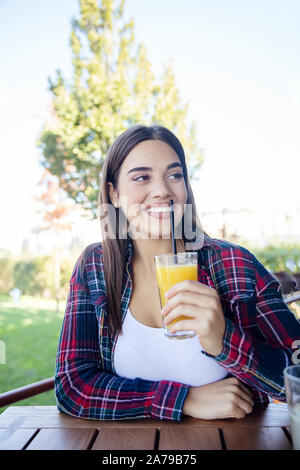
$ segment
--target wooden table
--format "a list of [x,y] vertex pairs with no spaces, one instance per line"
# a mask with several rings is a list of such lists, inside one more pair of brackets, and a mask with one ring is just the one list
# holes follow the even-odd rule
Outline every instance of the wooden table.
[[0,416],[0,449],[13,450],[140,450],[232,450],[251,450],[255,449],[278,450],[291,450],[290,423],[287,405],[271,403],[267,406],[257,406],[250,415],[243,419],[212,420],[208,421],[184,416],[181,422],[177,422],[153,420],[103,421],[74,418],[59,412],[55,406],[12,406],[6,409]]

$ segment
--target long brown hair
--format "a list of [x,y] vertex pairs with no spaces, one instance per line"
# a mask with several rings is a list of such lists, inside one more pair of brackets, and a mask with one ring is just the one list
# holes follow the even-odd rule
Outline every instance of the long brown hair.
[[[119,333],[122,327],[121,299],[123,276],[126,266],[126,256],[129,240],[127,220],[121,209],[113,207],[109,194],[109,181],[117,190],[120,167],[129,153],[140,142],[148,140],[159,140],[168,144],[177,154],[183,169],[184,178],[188,197],[186,203],[192,208],[190,225],[192,232],[204,233],[198,218],[194,198],[188,176],[184,150],[178,138],[167,128],[157,125],[150,126],[134,125],[124,132],[114,141],[107,154],[103,167],[100,191],[100,219],[103,238],[102,246],[103,254],[103,265],[106,290],[108,321],[109,329],[111,335]],[[96,244],[92,244],[83,254],[81,266],[83,267],[86,260]],[[186,232],[182,231],[184,242],[191,242],[192,238],[186,239]],[[105,234],[116,232],[115,239]],[[112,211],[101,210],[110,206]],[[185,212],[180,223],[184,224]]]

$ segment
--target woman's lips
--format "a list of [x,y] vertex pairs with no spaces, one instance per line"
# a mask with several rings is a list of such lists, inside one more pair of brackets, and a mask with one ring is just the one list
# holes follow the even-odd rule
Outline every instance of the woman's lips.
[[166,210],[168,209],[168,206],[165,205],[161,205],[162,209],[160,212],[159,207],[160,206],[151,206],[154,208],[153,210],[149,209],[143,209],[142,212],[153,218],[160,219],[165,219],[169,218],[170,220],[170,210]]

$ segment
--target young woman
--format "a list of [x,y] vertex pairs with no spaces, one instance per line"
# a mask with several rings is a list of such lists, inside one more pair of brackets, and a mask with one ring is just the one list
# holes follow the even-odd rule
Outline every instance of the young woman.
[[[129,129],[117,138],[106,156],[101,182],[100,207],[103,242],[89,245],[80,256],[74,268],[70,281],[70,289],[57,354],[55,382],[55,393],[59,410],[75,417],[105,420],[149,418],[180,421],[183,414],[198,418],[211,419],[234,417],[241,418],[251,412],[255,403],[267,403],[271,397],[285,402],[283,369],[292,363],[293,342],[300,338],[300,325],[283,300],[280,284],[247,249],[227,241],[211,238],[202,229],[196,213],[194,198],[188,178],[184,150],[175,135],[161,126],[138,126]],[[153,256],[172,252],[169,203],[173,199],[177,252],[198,251],[198,281],[184,281],[170,288],[167,305],[161,310],[155,276]],[[173,330],[194,330],[195,337],[182,340],[171,340],[163,334],[163,321],[167,324],[183,314],[187,319],[174,323]]]

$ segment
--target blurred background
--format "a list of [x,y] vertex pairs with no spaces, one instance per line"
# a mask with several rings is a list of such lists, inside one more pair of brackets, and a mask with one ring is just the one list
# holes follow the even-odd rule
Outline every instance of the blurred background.
[[[107,150],[115,138],[131,124],[157,122],[173,130],[184,145],[199,216],[204,228],[212,237],[225,239],[249,248],[270,272],[296,275],[300,270],[300,208],[299,185],[300,163],[300,4],[298,0],[254,0],[250,2],[235,0],[151,0],[43,0],[0,0],[0,68],[0,130],[1,134],[0,193],[2,219],[0,237],[0,393],[54,375],[56,350],[68,291],[68,282],[76,259],[88,244],[101,240],[100,224],[97,218],[99,178]],[[53,391],[20,403],[55,404]],[[290,306],[295,315],[299,315],[299,306],[295,303]]]

